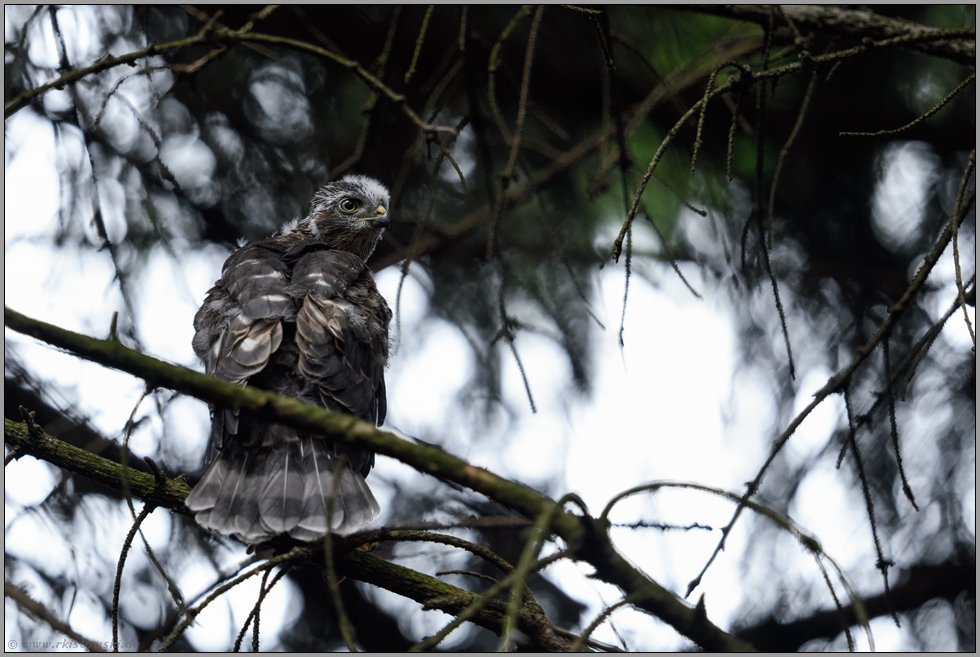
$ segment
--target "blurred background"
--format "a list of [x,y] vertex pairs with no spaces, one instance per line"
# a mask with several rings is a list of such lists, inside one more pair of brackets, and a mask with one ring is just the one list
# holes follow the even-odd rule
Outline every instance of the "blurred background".
[[[595,515],[619,491],[653,480],[691,481],[741,494],[766,461],[773,440],[876,331],[950,221],[975,142],[975,81],[932,116],[897,134],[841,137],[840,132],[898,129],[935,106],[975,70],[974,59],[896,48],[811,67],[809,57],[861,44],[860,35],[813,28],[776,9],[738,18],[668,7],[360,6],[207,7],[5,6],[5,103],[73,68],[195,35],[206,25],[274,35],[280,42],[208,42],[143,57],[38,96],[5,119],[5,304],[20,313],[92,336],[106,338],[115,313],[122,342],[153,356],[202,371],[191,349],[193,316],[239,238],[260,239],[304,213],[316,187],[347,172],[374,175],[392,190],[392,224],[369,264],[394,314],[386,428],[429,443],[551,496],[577,492]],[[976,345],[960,307],[951,245],[888,339],[857,370],[848,394],[883,558],[892,562],[887,599],[854,451],[837,460],[850,434],[843,396],[831,395],[809,415],[773,462],[755,499],[787,515],[818,540],[868,602],[876,648],[891,650],[975,650]],[[133,518],[123,495],[26,455],[5,466],[5,576],[89,639],[108,642],[115,563]],[[172,475],[201,476],[209,422],[207,404],[163,389],[142,396],[145,383],[5,330],[4,417],[21,422],[19,405],[35,411],[44,431],[116,461],[132,415],[131,466],[149,456]],[[709,619],[769,650],[848,648],[823,574],[795,538],[765,519],[745,513],[691,599],[704,595]],[[146,546],[189,601],[245,558],[244,546],[200,529],[189,519],[159,508],[150,515],[126,563],[120,595],[120,640],[149,649],[174,626],[175,601]],[[616,546],[645,573],[681,595],[709,558],[735,505],[690,489],[632,497],[612,513]],[[291,571],[265,600],[261,629],[262,650],[343,650],[325,583],[313,567]],[[368,480],[384,509],[380,524],[445,523],[511,512],[382,456]],[[349,580],[340,587],[361,648],[401,651],[452,619],[385,591]],[[579,631],[622,593],[589,577],[590,568],[562,560],[529,582],[554,624]],[[690,172],[700,113],[682,122],[654,172],[618,261],[610,257],[643,173],[668,132],[705,93],[735,72],[725,61],[772,68],[803,60],[806,66],[757,90],[758,84],[713,97],[704,114],[696,170]],[[174,647],[183,650],[229,650],[258,594],[257,580],[211,605]],[[690,650],[694,645],[658,619],[623,607],[595,632],[595,639],[630,650]],[[453,547],[416,543],[379,546],[377,554],[429,574],[450,569],[495,573]],[[975,28],[975,5],[874,7],[880,15],[947,29]],[[975,327],[975,212],[971,206],[957,237],[968,320]],[[5,599],[5,639],[11,644],[64,638]],[[516,562],[525,538],[514,528],[450,530]],[[458,650],[494,649],[498,638],[466,624],[440,647]],[[354,60],[405,101],[378,92],[339,61]],[[453,574],[447,581],[479,592],[483,581]],[[313,44],[335,59],[291,47],[290,40]],[[425,133],[404,108],[427,124],[454,129]],[[764,247],[771,195],[773,238]],[[893,377],[894,422],[885,391]]]

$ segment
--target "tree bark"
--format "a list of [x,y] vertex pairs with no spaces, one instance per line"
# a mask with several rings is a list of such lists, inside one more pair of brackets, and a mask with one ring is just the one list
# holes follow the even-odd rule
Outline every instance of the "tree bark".
[[[821,5],[780,5],[772,7],[764,5],[689,5],[688,8],[705,13],[768,25],[771,17],[778,31],[778,39],[792,41],[795,31],[805,34],[809,32],[824,32],[840,36],[861,39],[868,38],[877,41],[907,35],[942,35],[943,30],[898,18],[882,16],[871,11]],[[955,38],[954,39],[914,43],[910,43],[908,47],[930,55],[946,58],[965,65],[976,65],[975,39]]]

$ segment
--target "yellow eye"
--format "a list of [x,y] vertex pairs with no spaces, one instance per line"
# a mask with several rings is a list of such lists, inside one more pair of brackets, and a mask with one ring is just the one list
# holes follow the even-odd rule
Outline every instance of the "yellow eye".
[[345,198],[340,202],[338,206],[342,212],[349,214],[355,213],[359,208],[361,204],[357,200],[350,198]]

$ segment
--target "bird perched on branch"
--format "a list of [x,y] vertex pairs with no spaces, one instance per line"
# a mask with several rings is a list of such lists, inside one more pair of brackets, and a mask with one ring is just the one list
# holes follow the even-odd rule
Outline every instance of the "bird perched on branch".
[[[389,351],[388,330],[391,313],[365,264],[389,223],[389,192],[380,182],[365,176],[350,175],[321,187],[313,197],[308,217],[288,223],[271,238],[242,246],[225,261],[221,275],[195,317],[193,346],[209,374],[230,382],[255,386],[382,425],[386,413],[385,368]],[[326,535],[328,501],[333,494],[331,529],[341,535],[360,530],[380,514],[379,505],[364,480],[375,463],[373,452],[349,447],[322,435],[259,419],[235,409],[212,407],[212,425],[207,456],[210,467],[185,501],[199,524],[255,544],[282,533],[307,542]],[[338,460],[345,462],[335,482]]]

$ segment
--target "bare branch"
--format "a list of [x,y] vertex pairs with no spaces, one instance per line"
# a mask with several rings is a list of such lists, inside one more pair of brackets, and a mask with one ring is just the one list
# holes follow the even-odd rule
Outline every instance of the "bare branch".
[[87,648],[92,652],[107,652],[101,643],[84,637],[73,630],[66,624],[53,615],[46,607],[31,598],[25,590],[5,580],[4,585],[5,597],[9,597],[17,603],[24,611],[48,624],[53,629],[67,636],[82,646]]
[[[946,31],[902,19],[883,16],[869,10],[817,5],[781,5],[780,9],[783,16],[792,21],[793,27],[787,30],[785,36],[779,35],[780,40],[792,42],[797,34],[810,31],[825,32],[842,36],[873,39],[878,41],[900,36],[917,36],[934,37],[942,35]],[[946,58],[967,65],[975,65],[975,39],[946,37],[930,42],[911,42],[909,46],[928,54]],[[769,9],[762,5],[688,5],[685,9],[754,22],[764,25],[769,22]]]

